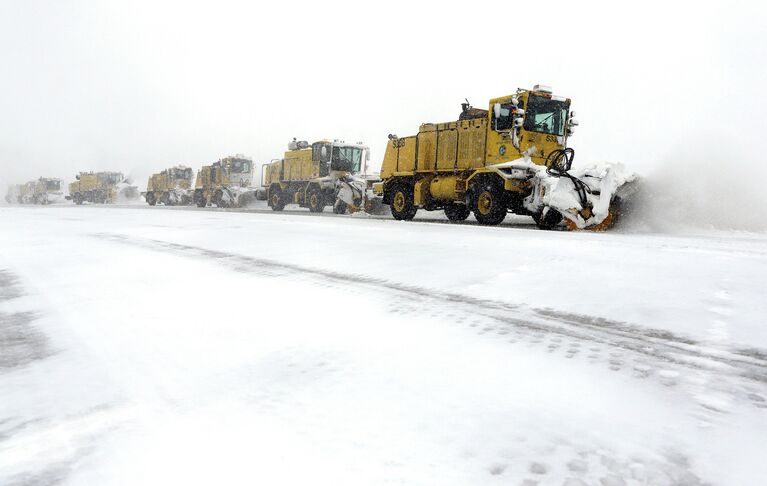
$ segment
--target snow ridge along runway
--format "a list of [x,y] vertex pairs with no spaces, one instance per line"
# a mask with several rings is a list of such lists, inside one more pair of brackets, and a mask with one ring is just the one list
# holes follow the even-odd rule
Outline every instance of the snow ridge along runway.
[[[0,208],[3,280],[10,290],[0,290],[0,316],[27,315],[26,332],[3,320],[2,331],[32,342],[22,354],[31,356],[0,373],[0,479],[1,484],[253,484],[553,484],[762,484],[766,474],[761,455],[767,425],[765,339],[757,315],[764,309],[755,286],[765,283],[765,236],[737,234],[690,236],[549,233],[522,230],[277,215],[59,207],[40,209]],[[626,275],[606,282],[603,276]]]

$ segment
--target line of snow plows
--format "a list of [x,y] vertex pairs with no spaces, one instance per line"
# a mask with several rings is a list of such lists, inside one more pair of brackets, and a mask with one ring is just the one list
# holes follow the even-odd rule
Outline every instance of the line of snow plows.
[[[380,214],[389,211],[396,220],[412,220],[419,210],[442,210],[449,221],[463,221],[472,213],[480,224],[497,225],[510,213],[532,216],[540,228],[549,229],[563,225],[571,229],[605,230],[617,220],[623,203],[636,191],[636,175],[625,173],[620,163],[573,168],[574,151],[566,145],[577,123],[568,98],[558,97],[547,87],[536,85],[532,90],[518,89],[515,94],[490,100],[487,110],[475,108],[464,102],[457,121],[422,124],[416,135],[400,137],[390,134],[379,173],[369,171],[370,149],[362,143],[349,143],[339,140],[322,140],[312,143],[293,139],[283,157],[261,165],[261,186],[254,186],[254,161],[241,155],[227,157],[198,170],[194,179],[192,168],[181,166],[171,167],[151,176],[143,194],[118,172],[83,172],[70,184],[67,198],[77,203],[111,203],[143,197],[147,204],[243,207],[255,199],[264,200],[274,212],[293,204],[320,213],[328,206],[337,214],[361,212]],[[10,186],[6,201],[23,203],[48,203],[61,194],[60,179],[40,179],[33,190],[24,186]]]

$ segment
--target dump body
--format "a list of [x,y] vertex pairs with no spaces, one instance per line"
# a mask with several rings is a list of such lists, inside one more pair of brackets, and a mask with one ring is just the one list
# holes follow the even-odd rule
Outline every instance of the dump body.
[[131,186],[121,172],[81,172],[76,176],[76,180],[69,184],[69,194],[68,198],[72,199],[76,204],[81,204],[85,202],[105,204],[113,204],[122,199],[128,200],[138,198],[138,192],[135,186]]
[[274,160],[262,167],[262,185],[266,190],[266,195],[269,207],[277,211],[281,210],[290,203],[309,208],[312,212],[322,212],[327,205],[333,206],[335,213],[344,213],[348,210],[355,211],[364,208],[366,184],[359,176],[364,172],[369,158],[369,148],[361,143],[353,144],[340,141],[321,140],[310,145],[306,142],[293,140],[283,158]]
[[150,176],[147,183],[147,190],[145,194],[145,199],[148,204],[153,205],[159,202],[165,205],[186,205],[192,202],[191,191],[193,172],[191,168],[181,165],[166,169],[159,173]]
[[253,170],[253,164],[252,160],[239,155],[224,158],[208,166],[204,166],[198,171],[196,179],[193,200],[198,207],[204,207],[210,205],[215,205],[219,207],[239,207],[245,205],[248,200],[255,197],[252,186]]
[[[589,196],[581,197],[574,208],[558,208],[549,214],[548,205],[551,201],[541,195],[552,185],[540,183],[546,178],[570,177],[551,168],[572,160],[573,150],[567,148],[567,141],[576,123],[570,110],[570,99],[553,95],[548,89],[536,87],[532,90],[519,90],[513,95],[491,99],[487,110],[477,109],[464,104],[458,120],[442,123],[423,123],[417,135],[404,137],[390,135],[381,169],[381,181],[374,188],[391,207],[395,219],[411,219],[419,208],[430,210],[442,209],[451,221],[465,220],[472,211],[481,224],[499,224],[508,212],[533,216],[542,227],[550,227],[562,221],[562,215],[584,221],[592,217],[588,206],[593,204]],[[577,191],[577,182],[573,181],[573,190]]]

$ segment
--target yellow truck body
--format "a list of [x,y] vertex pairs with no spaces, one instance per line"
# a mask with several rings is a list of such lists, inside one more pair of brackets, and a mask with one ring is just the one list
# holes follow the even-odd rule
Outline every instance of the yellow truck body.
[[550,155],[563,152],[572,129],[569,99],[555,96],[548,90],[536,87],[532,90],[519,90],[512,95],[491,99],[487,110],[473,108],[465,102],[458,120],[442,123],[423,123],[416,135],[404,137],[390,135],[381,169],[381,181],[374,189],[382,195],[385,204],[390,204],[395,219],[411,219],[419,208],[430,210],[443,209],[449,220],[463,220],[473,211],[478,221],[484,224],[499,224],[509,211],[519,214],[531,214],[523,199],[530,194],[533,187],[530,181],[531,172],[522,168],[496,166],[521,159],[540,165],[545,165]]
[[[363,205],[365,184],[356,177],[362,172],[369,157],[369,148],[361,143],[354,144],[341,141],[320,140],[310,145],[307,141],[294,141],[289,146],[282,159],[275,159],[262,167],[262,186],[266,188],[266,196],[269,207],[276,211],[281,211],[287,204],[295,204],[308,208],[313,212],[322,212],[327,205],[331,205],[336,213],[343,213],[349,209],[355,210]],[[338,197],[341,191],[350,194],[344,199]]]
[[106,172],[81,172],[76,176],[76,180],[69,184],[69,198],[78,205],[86,202],[104,204],[114,204],[122,197],[129,199],[133,199],[139,196],[135,187],[128,184],[122,173],[118,172]]
[[190,193],[192,185],[193,172],[191,168],[184,166],[176,166],[164,170],[161,172],[150,176],[147,183],[147,190],[145,194],[145,200],[150,205],[154,205],[159,202],[165,205],[186,205],[191,203],[191,197]]
[[252,187],[253,169],[254,169],[252,160],[239,155],[224,158],[208,166],[203,166],[197,174],[193,196],[194,203],[199,207],[205,207],[211,205],[215,205],[219,207],[240,207],[246,204],[250,199],[255,198],[255,193]]
[[63,193],[61,185],[61,180],[57,178],[50,178],[40,177],[38,180],[34,181],[32,192],[32,203],[37,204],[49,204],[63,200]]

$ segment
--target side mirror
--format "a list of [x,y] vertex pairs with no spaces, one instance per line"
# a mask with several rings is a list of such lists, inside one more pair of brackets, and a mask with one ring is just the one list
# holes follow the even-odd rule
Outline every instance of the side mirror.
[[513,96],[511,101],[512,105],[516,107],[519,103],[519,99],[515,96]]
[[524,116],[525,114],[525,110],[521,109],[516,109],[515,112],[516,115],[520,117]]
[[76,180],[80,180],[80,175],[78,175],[80,174],[76,175]]
[[365,150],[365,159],[366,161],[370,161],[370,152],[369,150]]
[[522,126],[524,122],[524,119],[520,117],[514,120],[514,126],[517,127],[517,128]]
[[572,126],[578,126],[579,124],[579,123],[576,119],[572,118],[569,120],[569,124]]
[[501,114],[501,104],[499,103],[495,103],[493,107],[494,118],[500,118]]

